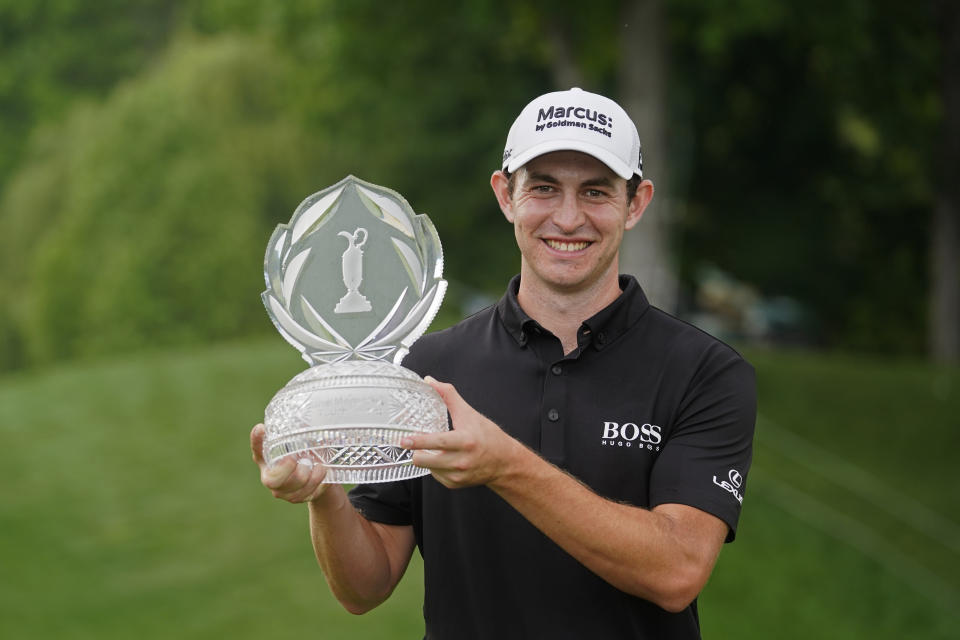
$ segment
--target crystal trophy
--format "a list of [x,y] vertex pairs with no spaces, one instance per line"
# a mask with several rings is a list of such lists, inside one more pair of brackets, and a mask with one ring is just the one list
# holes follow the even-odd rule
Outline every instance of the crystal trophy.
[[290,380],[273,398],[265,410],[264,458],[270,465],[286,455],[327,466],[326,483],[384,482],[421,476],[430,472],[411,463],[412,452],[399,446],[402,438],[412,432],[435,432],[448,430],[446,408],[438,394],[415,373],[399,365],[413,343],[424,333],[438,310],[448,284],[442,278],[443,257],[439,237],[428,216],[416,214],[404,198],[394,191],[349,176],[338,183],[308,197],[296,209],[289,223],[278,225],[268,243],[264,266],[266,288],[261,297],[274,326],[311,366]]

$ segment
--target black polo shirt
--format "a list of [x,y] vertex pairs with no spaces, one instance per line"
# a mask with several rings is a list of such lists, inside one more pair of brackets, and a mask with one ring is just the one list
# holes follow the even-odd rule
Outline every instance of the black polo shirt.
[[[514,278],[501,302],[448,329],[417,340],[403,366],[454,385],[468,403],[550,462],[574,475],[603,497],[647,508],[666,503],[683,503],[715,515],[729,526],[728,542],[734,537],[750,461],[756,406],[753,368],[727,345],[650,305],[634,278],[621,276],[622,296],[583,324],[578,333],[578,348],[565,357],[559,340],[526,315],[516,300],[520,277]],[[615,588],[581,565],[487,487],[449,490],[429,476],[408,481],[356,487],[350,494],[354,506],[368,519],[389,524],[412,525],[424,561],[426,637],[430,639],[631,638],[700,638],[696,604],[675,615]]]

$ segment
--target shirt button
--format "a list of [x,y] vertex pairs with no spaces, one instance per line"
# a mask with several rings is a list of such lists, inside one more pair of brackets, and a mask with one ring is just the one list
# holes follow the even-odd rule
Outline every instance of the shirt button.
[[556,409],[550,409],[548,413],[548,418],[551,422],[555,422],[559,420],[559,411]]
[[606,341],[606,335],[604,332],[600,332],[597,336],[597,341],[598,339],[599,344],[603,345]]
[[551,370],[554,375],[561,375],[562,371],[562,366],[558,364],[556,364],[552,366]]
[[520,345],[525,345],[527,342],[527,337],[526,333],[521,333],[519,337],[519,341]]

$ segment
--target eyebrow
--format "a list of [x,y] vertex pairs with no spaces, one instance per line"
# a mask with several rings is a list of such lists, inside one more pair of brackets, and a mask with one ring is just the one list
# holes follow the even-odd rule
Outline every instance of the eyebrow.
[[527,171],[527,177],[529,181],[546,182],[552,184],[558,184],[559,182],[555,177],[549,174],[536,172],[531,172]]
[[[606,175],[585,180],[581,185],[583,187],[596,186],[613,187],[613,183]],[[533,181],[544,182],[551,184],[558,184],[559,182],[555,177],[549,174],[537,172],[528,172],[528,179]]]
[[613,183],[608,177],[602,176],[604,177],[600,177],[587,180],[582,183],[582,186],[603,186],[611,188],[615,185]]

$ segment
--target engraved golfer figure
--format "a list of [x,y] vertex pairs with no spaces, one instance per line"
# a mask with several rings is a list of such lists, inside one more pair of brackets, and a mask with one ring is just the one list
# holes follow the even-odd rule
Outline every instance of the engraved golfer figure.
[[343,279],[347,292],[336,305],[335,310],[336,314],[366,312],[371,311],[372,307],[368,299],[359,293],[358,289],[362,281],[362,259],[363,255],[362,246],[366,243],[368,236],[367,230],[363,228],[358,228],[351,234],[346,231],[342,231],[337,235],[346,237],[349,244],[342,257],[342,267]]

